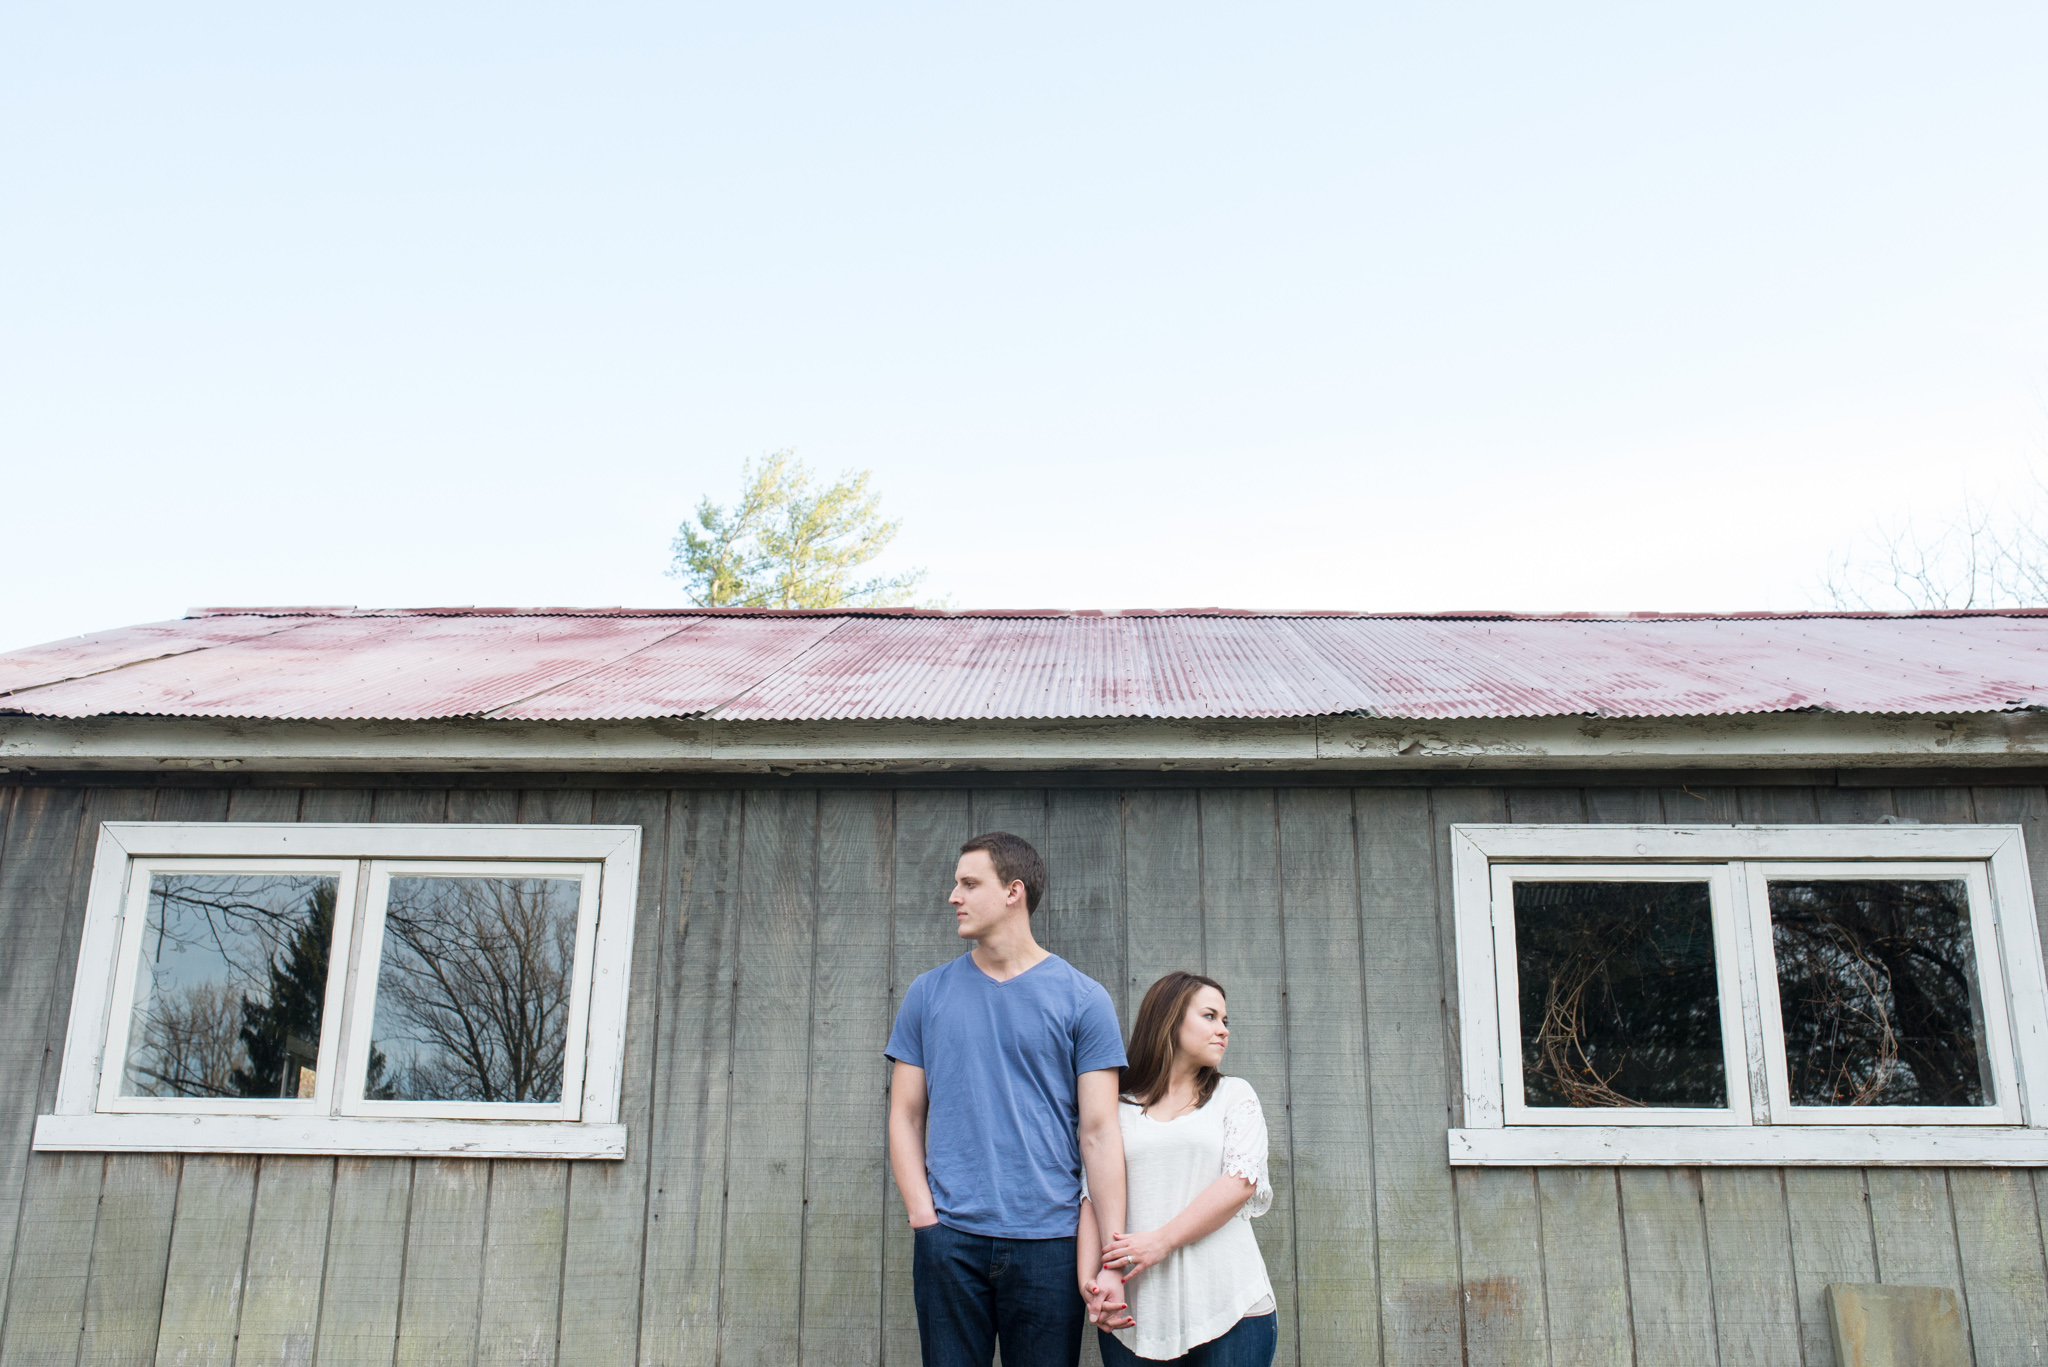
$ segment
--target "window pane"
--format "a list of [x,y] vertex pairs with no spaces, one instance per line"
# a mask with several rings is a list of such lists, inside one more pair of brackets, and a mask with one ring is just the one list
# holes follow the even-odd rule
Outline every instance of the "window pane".
[[1874,880],[1769,881],[1769,899],[1792,1103],[1810,1106],[1912,1105],[1976,1107],[1993,1100],[1964,881]]
[[1723,1107],[1728,1105],[1709,885],[1703,882],[1533,881],[1513,885],[1525,1104],[1544,1107]]
[[318,1051],[338,881],[333,875],[155,875],[151,880],[121,1094],[148,1097],[311,1097]]
[[391,879],[365,1094],[368,1099],[485,1102],[560,1102],[581,879],[413,876]]

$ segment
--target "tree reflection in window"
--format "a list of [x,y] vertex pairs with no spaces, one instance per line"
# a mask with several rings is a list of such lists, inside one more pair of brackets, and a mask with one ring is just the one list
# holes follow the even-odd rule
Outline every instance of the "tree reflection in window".
[[560,1102],[581,880],[575,879],[422,876],[391,879],[374,1016],[374,1045],[389,1065],[365,1086],[369,1099],[483,1102]]
[[156,875],[152,876],[121,1093],[138,1097],[310,1097],[318,1053],[338,882],[333,875],[254,874]]
[[1966,885],[1960,880],[1769,880],[1769,901],[1792,1104],[1811,1106],[1981,1106],[1994,1101],[1974,961]]
[[1525,1104],[1537,1107],[1722,1107],[1728,1105],[1709,885],[1703,882],[1519,881],[1513,885]]

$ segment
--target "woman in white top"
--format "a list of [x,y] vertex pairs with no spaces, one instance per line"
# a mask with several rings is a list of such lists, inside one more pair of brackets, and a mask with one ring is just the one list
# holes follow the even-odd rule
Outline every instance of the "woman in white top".
[[[1136,1361],[1185,1363],[1195,1367],[1269,1367],[1276,1349],[1277,1327],[1272,1288],[1249,1221],[1269,1209],[1273,1193],[1267,1174],[1267,1133],[1257,1095],[1247,1081],[1218,1072],[1229,1039],[1225,995],[1214,979],[1177,971],[1158,980],[1147,992],[1132,1033],[1119,1106],[1127,1181],[1127,1231],[1101,1236],[1092,1204],[1083,1196],[1077,1245],[1079,1279],[1098,1330],[1105,1367],[1123,1367]],[[1122,1273],[1127,1304],[1107,1303],[1093,1283],[1103,1265]]]

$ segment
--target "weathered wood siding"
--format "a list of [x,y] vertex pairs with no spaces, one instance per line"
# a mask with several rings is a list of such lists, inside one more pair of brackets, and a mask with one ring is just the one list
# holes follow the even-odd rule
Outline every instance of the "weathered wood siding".
[[[903,987],[959,950],[943,900],[960,840],[1000,826],[1041,844],[1054,876],[1038,925],[1047,945],[1108,985],[1127,1019],[1151,978],[1173,966],[1206,969],[1232,989],[1235,1070],[1255,1083],[1269,1111],[1277,1202],[1256,1227],[1279,1293],[1283,1364],[1831,1364],[1820,1288],[1835,1279],[1949,1285],[1961,1294],[1979,1364],[2048,1361],[2047,1179],[2025,1170],[1449,1169],[1444,1151],[1458,1086],[1446,827],[1457,821],[2021,821],[2042,851],[2048,794],[2039,788],[1461,787],[583,791],[0,788],[0,1363],[557,1363],[572,1367],[690,1364],[911,1364],[917,1360],[906,1237],[884,1160],[885,1036]],[[33,1115],[50,1104],[97,821],[146,819],[632,822],[646,835],[627,1059],[624,1163],[44,1155],[28,1151]]]

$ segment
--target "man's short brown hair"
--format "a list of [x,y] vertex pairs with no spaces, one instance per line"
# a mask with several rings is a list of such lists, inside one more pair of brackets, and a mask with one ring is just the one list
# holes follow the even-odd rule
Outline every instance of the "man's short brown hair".
[[1020,880],[1024,885],[1028,914],[1035,912],[1047,884],[1046,866],[1038,851],[1028,842],[1013,834],[997,831],[976,836],[961,846],[961,854],[980,851],[988,854],[998,878],[1005,887]]

